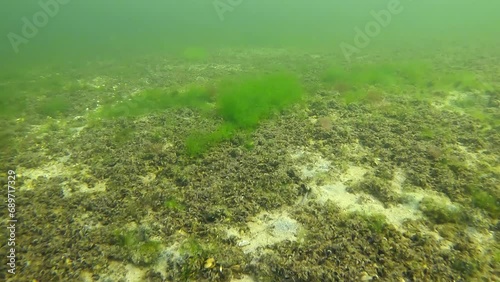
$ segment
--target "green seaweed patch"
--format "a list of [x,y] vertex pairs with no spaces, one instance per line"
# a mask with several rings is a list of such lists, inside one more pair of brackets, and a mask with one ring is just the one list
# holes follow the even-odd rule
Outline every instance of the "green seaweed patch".
[[115,230],[113,234],[115,239],[114,242],[118,245],[122,247],[133,247],[137,242],[136,236],[135,232],[122,230]]
[[484,210],[490,214],[492,218],[498,218],[500,215],[500,200],[491,195],[485,191],[479,189],[475,189],[472,193],[472,203],[474,206]]
[[149,239],[145,230],[141,229],[133,229],[131,230],[114,230],[113,236],[115,244],[121,247],[125,253],[125,257],[130,261],[135,264],[140,265],[149,265],[155,262],[158,258],[160,254],[162,247],[161,242]]
[[422,139],[432,140],[433,139],[436,137],[437,133],[435,129],[430,127],[425,127],[420,130],[419,134]]
[[173,198],[168,198],[164,203],[164,207],[169,210],[172,210],[181,211],[185,209],[185,206],[180,202],[177,199]]
[[[301,101],[304,93],[302,88],[298,80],[295,76],[285,73],[277,73],[275,74],[241,78],[237,80],[229,80],[221,82],[217,87],[216,104],[216,113],[223,118],[223,122],[214,132],[208,132],[198,131],[193,133],[187,138],[185,147],[187,155],[194,157],[200,156],[210,148],[224,141],[230,140],[237,132],[249,132],[256,128],[261,121],[268,119],[274,114],[278,113],[293,104]],[[247,147],[250,148],[254,146],[250,142]]]
[[441,162],[445,165],[452,171],[456,174],[460,175],[469,170],[467,163],[463,161],[463,159],[456,156],[447,154],[447,156],[443,157]]
[[439,124],[435,124],[431,126],[429,125],[422,125],[422,127],[415,132],[417,133],[419,138],[423,140],[448,140],[453,137],[452,136],[452,132],[451,134],[450,129],[445,126],[443,126]]
[[206,253],[203,247],[197,239],[193,237],[191,237],[187,239],[180,245],[179,251],[181,255],[190,256],[202,256]]
[[29,95],[22,91],[11,86],[6,83],[4,84],[0,83],[0,117],[5,118],[11,118],[20,116],[20,114],[26,110],[28,106]]
[[376,213],[371,214],[365,213],[360,213],[362,212],[354,214],[358,216],[365,222],[365,223],[368,228],[373,232],[379,234],[383,233],[384,229],[387,228],[388,224],[386,216],[382,214]]
[[365,102],[367,93],[366,90],[370,87],[374,87],[382,93],[389,92],[397,95],[401,94],[412,93],[415,99],[423,100],[436,99],[440,99],[445,96],[450,90],[468,91],[489,89],[488,85],[482,82],[478,76],[471,72],[463,70],[450,72],[445,72],[439,71],[428,64],[421,62],[398,63],[367,64],[363,64],[353,65],[348,68],[334,66],[326,70],[322,75],[322,81],[340,93],[342,98],[346,104]]
[[[14,72],[0,77],[0,116],[9,118],[12,117],[18,117],[30,110],[34,108],[34,113],[46,116],[55,117],[66,114],[70,111],[70,100],[63,95],[52,95],[62,89],[67,90],[64,86],[68,82],[62,77],[58,76],[36,77],[27,73],[18,73]],[[33,108],[29,107],[34,104]]]
[[255,144],[253,140],[246,140],[244,143],[244,148],[247,150],[251,151],[255,146]]
[[438,201],[428,197],[424,197],[420,203],[419,208],[427,218],[433,222],[438,224],[453,223],[462,223],[466,221],[466,217],[461,207],[453,204],[449,204]]
[[39,103],[36,107],[36,112],[43,116],[55,118],[62,115],[66,115],[71,110],[72,106],[68,97],[62,96],[52,96],[54,97],[49,97],[42,100]]
[[207,88],[197,86],[189,89],[185,92],[181,93],[177,91],[169,92],[164,89],[153,89],[145,90],[124,101],[119,102],[115,104],[105,106],[99,111],[98,115],[103,118],[135,117],[163,111],[172,108],[183,108],[183,107],[195,109],[206,110],[210,109],[210,102],[213,102],[213,96]]
[[198,278],[201,268],[202,270],[204,260],[207,258],[210,251],[208,247],[201,244],[199,240],[194,237],[190,237],[183,242],[179,248],[180,255],[184,257],[184,262],[181,267],[181,277],[185,280],[195,280]]
[[342,93],[341,94],[341,99],[344,103],[348,105],[351,104],[359,104],[363,103],[367,94],[363,89],[359,89],[355,90]]
[[276,73],[278,74],[264,75],[256,77],[245,78],[238,80],[230,80],[222,82],[218,88],[218,93],[216,105],[218,114],[227,122],[238,128],[247,129],[255,128],[261,120],[269,118],[273,113],[278,112],[291,105],[301,100],[303,94],[303,90],[297,78],[291,74],[283,73]]
[[186,140],[185,147],[185,151],[189,157],[196,157],[201,155],[205,152],[210,148],[224,141],[230,140],[235,132],[235,128],[230,124],[223,124],[214,131],[212,132],[207,132],[197,131],[189,135]]
[[495,249],[491,260],[495,265],[500,265],[500,248],[496,248],[498,249]]
[[463,255],[453,259],[451,266],[454,269],[459,272],[466,277],[473,277],[481,268],[480,262],[475,258]]
[[469,71],[464,70],[460,70],[447,73],[442,73],[436,76],[434,80],[434,87],[437,88],[447,90],[459,90],[468,91],[480,89],[484,89],[486,86],[478,77],[477,75]]
[[323,82],[330,84],[337,88],[344,89],[353,89],[363,87],[368,85],[386,87],[392,87],[400,85],[410,85],[419,86],[426,85],[426,74],[429,68],[426,64],[416,62],[414,63],[394,63],[372,64],[365,64],[353,65],[348,69],[336,66],[332,67],[325,71],[322,77]]
[[466,109],[465,112],[473,119],[479,122],[484,125],[486,125],[483,130],[487,130],[493,127],[497,127],[500,125],[500,121],[499,116],[492,113],[486,112],[488,111],[484,108],[469,108],[471,109]]

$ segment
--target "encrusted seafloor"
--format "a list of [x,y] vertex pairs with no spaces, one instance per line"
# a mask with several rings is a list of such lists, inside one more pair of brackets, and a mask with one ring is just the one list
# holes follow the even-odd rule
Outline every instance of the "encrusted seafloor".
[[[49,97],[54,92],[62,93],[74,101],[71,110],[55,115],[41,111],[2,122],[2,127],[9,128],[10,147],[3,149],[2,163],[16,171],[19,227],[17,234],[18,273],[10,281],[499,281],[500,249],[499,245],[500,151],[499,125],[479,114],[486,113],[495,120],[500,117],[500,88],[492,73],[500,74],[500,60],[494,57],[468,69],[490,85],[488,89],[456,89],[422,98],[411,93],[431,92],[432,88],[400,90],[406,95],[374,94],[354,103],[343,103],[343,87],[336,88],[321,80],[321,72],[338,58],[328,54],[314,54],[272,49],[253,50],[222,50],[205,62],[195,62],[169,58],[144,59],[126,67],[114,62],[99,62],[86,69],[34,71],[31,89]],[[304,104],[293,106],[260,123],[254,131],[235,135],[194,158],[184,154],[185,138],[194,130],[216,128],[221,119],[209,118],[195,109],[177,108],[132,118],[100,119],[94,115],[104,104],[129,99],[144,89],[161,87],[182,92],[190,86],[255,72],[269,73],[281,68],[294,72],[300,77],[307,95]],[[31,107],[37,109],[39,100],[29,100]],[[16,78],[10,78],[5,85],[17,85]],[[468,109],[471,100],[478,101],[473,106],[477,113]],[[1,274],[6,272],[6,264],[1,264]]]

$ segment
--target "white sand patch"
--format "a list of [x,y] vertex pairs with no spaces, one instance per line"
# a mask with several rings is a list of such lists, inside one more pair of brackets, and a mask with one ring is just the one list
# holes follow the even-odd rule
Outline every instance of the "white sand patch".
[[454,243],[444,238],[437,232],[433,230],[431,230],[426,226],[421,225],[419,228],[423,234],[424,233],[431,237],[439,243],[440,249],[443,250],[451,250],[454,244]]
[[92,282],[95,280],[92,277],[92,273],[91,273],[87,271],[82,271],[80,274],[80,281],[83,282]]
[[143,183],[143,184],[147,184],[145,185],[152,183],[156,178],[156,174],[151,172],[143,176],[139,176],[139,177]]
[[433,101],[431,103],[435,108],[440,109],[447,107],[449,108],[453,103],[453,102],[458,100],[462,97],[463,93],[456,91],[451,91],[445,94],[448,94],[444,97],[440,97],[440,98]]
[[[242,68],[240,64],[199,64],[195,65],[189,65],[188,69],[189,71],[202,72],[209,70],[219,70],[233,72],[238,72],[242,71]],[[196,80],[199,81],[207,80],[206,78],[200,77],[196,77]],[[182,93],[182,89],[180,92]]]
[[126,272],[126,276],[125,277],[126,281],[131,282],[140,281],[144,281],[145,270],[135,266],[131,264],[127,264],[125,267]]
[[23,184],[18,188],[25,190],[39,189],[44,187],[36,187],[36,180],[40,177],[46,178],[49,181],[54,178],[61,177],[65,179],[65,180],[59,183],[63,191],[64,196],[68,197],[75,193],[89,193],[102,192],[106,191],[106,183],[102,181],[98,181],[91,188],[85,183],[77,180],[77,176],[89,176],[89,169],[73,166],[69,166],[65,165],[65,158],[60,161],[51,161],[42,167],[31,169],[27,169],[20,167],[17,169],[19,178],[23,179]]
[[175,262],[182,265],[183,259],[179,251],[181,244],[180,242],[174,242],[173,244],[168,247],[164,248],[164,249],[161,253],[159,258],[153,267],[155,272],[157,272],[161,274],[163,278],[167,277],[167,272],[170,268],[169,263],[170,261]]
[[[100,182],[95,183],[97,184],[92,187],[90,187],[85,183],[77,182],[76,187],[76,192],[87,193],[99,192],[103,192],[106,191],[106,187],[105,182]],[[65,197],[71,196],[74,192],[71,191],[63,186],[63,192]],[[68,182],[64,182],[61,184],[68,184]]]
[[301,172],[302,177],[305,178],[311,178],[323,172],[328,172],[330,167],[331,162],[328,161],[319,157],[316,162],[312,165],[304,167],[302,167]]
[[471,238],[476,244],[474,245],[478,246],[480,252],[484,254],[485,255],[487,255],[489,250],[491,250],[491,246],[495,244],[495,240],[494,233],[490,231],[479,232],[476,228],[468,227],[466,231]]
[[406,179],[405,173],[400,168],[396,168],[394,173],[393,178],[391,182],[392,187],[396,190],[400,192],[402,192],[402,186],[404,182]]
[[345,184],[341,182],[336,183],[320,186],[312,189],[318,194],[317,201],[323,203],[331,201],[338,205],[342,209],[349,212],[360,212],[368,214],[381,214],[385,216],[388,222],[400,228],[404,221],[408,219],[418,219],[422,214],[413,206],[400,204],[396,206],[384,207],[383,203],[367,193],[357,193],[355,194],[347,192]]
[[453,91],[449,91],[445,97],[440,97],[432,102],[433,106],[439,109],[445,108],[452,109],[457,112],[465,113],[464,109],[456,105],[462,101],[466,101],[469,99],[473,98],[477,100],[486,100],[488,95],[483,94],[479,91],[465,92],[457,91]]
[[346,172],[342,173],[339,177],[340,181],[344,183],[348,182],[350,181],[355,183],[361,181],[369,170],[366,168],[361,167],[357,166],[350,166],[347,170]]
[[254,282],[257,280],[254,280],[251,276],[245,275],[243,275],[239,278],[233,278],[232,277],[231,282]]
[[[86,126],[83,126],[79,127],[75,127],[70,129],[73,133],[72,137],[75,138],[79,137],[79,136],[81,132]],[[78,117],[73,118],[75,119],[80,118],[84,118],[80,116]]]
[[[489,255],[488,251],[491,251],[491,247],[495,242],[494,236],[493,232],[488,231],[484,230],[480,232],[475,228],[471,227],[467,227],[464,231],[465,231],[473,243],[473,245],[477,247],[479,252],[480,252],[484,255]],[[432,238],[438,242],[441,250],[446,250],[448,251],[452,249],[456,242],[453,242],[447,239],[442,237],[437,231],[428,229],[428,226],[420,226],[421,232],[432,237]]]
[[[405,221],[415,221],[425,217],[419,208],[421,201],[426,197],[451,209],[460,208],[446,196],[435,191],[431,191],[412,186],[408,187],[404,185],[406,178],[405,172],[401,168],[396,168],[392,178],[389,182],[393,192],[402,199],[402,203],[388,207],[371,195],[363,192],[349,193],[347,188],[363,180],[367,174],[374,168],[353,165],[341,169],[335,167],[335,161],[330,162],[317,153],[310,153],[302,148],[292,153],[292,157],[296,160],[297,168],[301,173],[302,179],[309,183],[311,197],[305,197],[301,204],[310,200],[323,204],[330,201],[337,205],[346,212],[358,212],[366,214],[379,214],[384,216],[389,224],[403,232]],[[486,255],[494,239],[493,234],[484,231],[480,232],[473,228],[468,228],[465,232],[470,236],[477,246],[481,246],[479,251]],[[435,239],[439,243],[441,250],[449,250],[453,247],[454,243],[444,238],[437,232],[429,229],[426,225],[417,223],[421,232]],[[483,158],[481,153],[475,154],[468,152],[466,148],[461,146],[455,150],[468,158],[467,165],[478,166]],[[364,150],[357,142],[348,146],[350,154],[358,156],[363,155]],[[376,159],[372,165],[378,165]],[[318,185],[317,179],[323,180]]]
[[[403,204],[387,207],[377,199],[371,195],[363,192],[349,193],[346,188],[363,180],[365,175],[372,169],[353,165],[349,167],[343,172],[333,166],[331,162],[327,160],[317,153],[311,153],[301,149],[292,153],[292,158],[296,159],[299,164],[298,168],[301,172],[302,179],[309,181],[309,185],[316,201],[323,204],[329,201],[333,202],[346,212],[360,212],[368,214],[381,214],[385,216],[388,222],[396,227],[401,228],[403,223],[408,219],[413,220],[421,218],[422,214],[418,208],[418,204],[424,196],[423,191],[404,192],[402,186],[406,178],[404,172],[400,169],[395,170],[391,185],[396,193],[408,200]],[[315,180],[320,176],[328,176],[323,179],[323,184],[317,185]],[[363,152],[356,143],[352,147],[357,149],[353,151],[358,154]]]
[[18,188],[25,190],[29,190],[34,189],[33,181],[40,177],[51,178],[61,176],[69,176],[68,168],[61,162],[51,161],[42,167],[30,169],[27,169],[20,167],[16,170],[18,173],[18,177],[23,179],[23,185]]
[[105,87],[108,82],[109,79],[98,76],[94,78],[90,81],[85,82],[81,80],[78,82],[82,85],[85,85],[93,88],[98,89]]
[[478,165],[481,164],[481,159],[488,159],[488,161],[494,161],[492,160],[494,159],[490,158],[489,159],[484,156],[483,152],[472,152],[468,151],[467,147],[466,147],[462,145],[456,145],[455,147],[454,145],[455,152],[457,152],[464,156],[465,156],[463,161],[468,167],[473,168],[477,168]]
[[273,213],[263,212],[251,219],[251,220],[248,224],[250,231],[248,234],[239,234],[239,232],[234,229],[227,230],[228,237],[235,236],[239,238],[238,245],[242,248],[245,253],[253,253],[260,248],[268,246],[287,240],[296,241],[300,226],[298,222],[290,217],[286,211]]
[[128,263],[122,263],[115,261],[110,261],[108,268],[105,275],[101,276],[102,281],[116,281],[135,282],[139,282],[144,281],[144,276],[148,269],[141,268]]
[[299,166],[298,168],[301,174],[302,179],[310,179],[316,176],[321,173],[329,172],[331,168],[331,162],[325,159],[318,153],[311,153],[304,150],[299,150],[291,154],[291,157],[299,162],[304,164],[303,166]]

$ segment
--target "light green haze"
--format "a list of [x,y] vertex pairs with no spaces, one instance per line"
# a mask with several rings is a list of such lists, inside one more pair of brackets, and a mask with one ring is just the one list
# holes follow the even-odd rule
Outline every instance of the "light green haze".
[[[390,0],[364,1],[305,1],[289,0],[285,1],[225,0],[212,1],[202,0],[190,1],[156,0],[142,1],[124,0],[120,1],[42,0],[4,1],[0,13],[1,26],[0,57],[2,65],[8,67],[58,61],[62,62],[105,58],[119,56],[126,57],[148,55],[195,46],[204,48],[261,46],[314,48],[326,51],[341,52],[340,42],[352,44],[356,33],[356,27],[362,30],[374,19],[372,13],[387,9]],[[365,51],[371,48],[406,48],[419,46],[438,49],[444,45],[461,45],[494,46],[499,43],[500,1],[462,1],[423,0],[419,1],[401,0],[399,4],[400,13],[391,15],[390,19],[370,41]],[[38,17],[37,31],[29,30],[30,39],[23,35],[27,20],[32,24],[36,23]],[[49,16],[45,26],[40,12]],[[40,3],[48,3],[45,10]],[[18,36],[24,38],[21,43]]]

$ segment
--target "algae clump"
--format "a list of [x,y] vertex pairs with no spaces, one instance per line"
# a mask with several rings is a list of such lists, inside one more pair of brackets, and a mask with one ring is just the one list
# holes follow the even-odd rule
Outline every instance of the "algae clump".
[[203,87],[195,86],[182,93],[176,91],[168,92],[167,90],[159,88],[145,90],[136,94],[127,100],[111,105],[104,106],[99,113],[101,117],[110,119],[122,117],[135,117],[163,111],[164,110],[172,108],[180,108],[184,107],[203,110],[208,108],[212,98],[208,90]]
[[303,92],[298,80],[294,76],[284,73],[279,73],[266,76],[262,76],[254,78],[245,79],[238,81],[226,81],[220,85],[217,101],[217,112],[225,121],[239,128],[245,129],[254,128],[262,120],[270,117],[272,113],[279,111],[301,99]]
[[124,253],[123,255],[129,260],[135,264],[140,265],[149,265],[155,262],[159,258],[162,247],[161,242],[149,239],[148,232],[143,228],[137,228],[139,229],[125,230],[115,230],[113,234],[114,239],[113,241],[120,247],[121,247]]
[[450,223],[462,223],[466,221],[466,216],[461,208],[458,206],[451,204],[442,203],[428,197],[424,197],[421,202],[419,208],[423,213],[428,218],[435,223],[439,224]]
[[221,83],[217,88],[216,105],[216,113],[223,119],[223,123],[214,131],[209,133],[203,132],[196,132],[192,134],[187,138],[186,147],[186,153],[190,156],[198,156],[204,153],[208,149],[221,142],[230,139],[237,131],[250,131],[256,128],[261,121],[270,118],[274,113],[282,111],[287,107],[300,101],[303,95],[303,90],[299,82],[295,76],[285,73],[278,73],[274,74],[243,78],[238,80],[228,80]]

